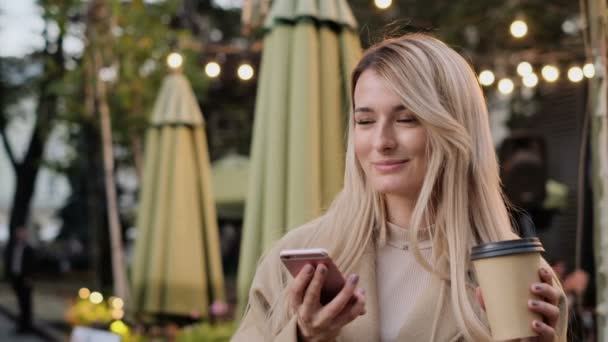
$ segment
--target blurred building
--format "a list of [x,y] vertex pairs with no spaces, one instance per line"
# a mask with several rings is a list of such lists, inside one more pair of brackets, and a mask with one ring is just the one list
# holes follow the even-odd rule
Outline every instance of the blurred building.
[[[523,116],[517,119],[518,123],[513,123],[513,106],[508,104],[511,99],[507,96],[490,97],[489,103],[490,111],[491,128],[497,146],[511,134],[513,125],[543,139],[546,146],[546,161],[547,178],[567,186],[567,195],[562,209],[553,212],[548,221],[543,223],[537,231],[547,250],[546,256],[549,261],[563,260],[569,267],[573,267],[575,262],[577,211],[578,173],[581,140],[586,97],[586,88],[585,83],[574,83],[563,81],[556,84],[540,86],[535,89],[535,94],[523,102],[532,106],[526,113],[515,113]],[[584,232],[591,233],[592,227],[585,227]],[[591,207],[591,202],[586,204]]]

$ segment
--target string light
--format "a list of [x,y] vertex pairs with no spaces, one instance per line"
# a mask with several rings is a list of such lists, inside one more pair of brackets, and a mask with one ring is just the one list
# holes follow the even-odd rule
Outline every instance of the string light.
[[568,79],[573,82],[580,82],[583,78],[584,76],[583,71],[580,67],[576,66],[572,66],[568,71]]
[[559,72],[558,68],[552,65],[547,65],[542,68],[541,73],[543,78],[548,82],[555,82],[559,77]]
[[215,62],[210,62],[206,64],[205,68],[205,72],[208,77],[213,78],[218,77],[221,72],[221,68],[219,64]]
[[121,309],[114,309],[111,311],[111,315],[113,319],[118,320],[122,319],[124,316],[124,311]]
[[522,82],[523,83],[525,87],[531,88],[535,87],[538,83],[538,79],[537,75],[533,73],[529,73],[523,77]]
[[521,38],[525,36],[527,34],[528,28],[527,23],[522,20],[516,20],[511,23],[510,28],[510,33],[516,38]]
[[484,86],[489,86],[493,84],[495,80],[495,76],[493,72],[489,70],[484,70],[479,74],[478,78],[480,83]]
[[253,67],[251,65],[244,63],[239,66],[237,72],[239,78],[246,81],[251,79],[253,77],[254,73]]
[[90,291],[88,288],[81,288],[78,293],[80,298],[84,300],[88,298],[91,292]]
[[513,82],[510,79],[506,78],[502,78],[498,83],[498,88],[499,92],[505,95],[512,93],[514,86]]
[[595,75],[595,69],[593,64],[591,63],[586,63],[583,67],[583,73],[585,77],[589,78],[593,78]]
[[115,297],[111,299],[110,298],[110,302],[113,308],[118,310],[122,309],[124,305],[124,301],[121,298]]
[[380,9],[385,9],[389,8],[392,4],[392,0],[375,0],[374,2],[376,7]]
[[183,62],[183,58],[180,54],[176,52],[173,52],[168,55],[167,60],[167,64],[170,68],[175,69],[176,69],[182,66]]
[[103,300],[103,295],[100,293],[96,291],[90,294],[89,299],[93,304],[100,304]]
[[517,72],[519,75],[523,77],[531,73],[532,73],[533,70],[531,64],[525,61],[520,63],[519,63],[517,67]]

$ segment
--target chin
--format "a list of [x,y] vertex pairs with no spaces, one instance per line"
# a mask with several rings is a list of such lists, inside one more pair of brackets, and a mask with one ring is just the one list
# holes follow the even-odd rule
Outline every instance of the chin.
[[378,193],[386,195],[395,195],[404,194],[408,192],[406,188],[405,189],[401,183],[401,185],[387,184],[377,184],[374,188]]
[[399,183],[385,182],[387,183],[374,184],[374,189],[379,193],[385,195],[389,195],[409,197],[414,193],[419,193],[421,187],[417,187],[405,184]]

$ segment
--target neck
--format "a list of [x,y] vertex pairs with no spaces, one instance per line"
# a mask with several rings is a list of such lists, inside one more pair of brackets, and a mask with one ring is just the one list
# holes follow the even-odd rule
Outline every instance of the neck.
[[411,224],[411,217],[416,203],[416,199],[392,194],[388,194],[384,196],[387,216],[387,220],[392,223],[401,227],[409,227]]

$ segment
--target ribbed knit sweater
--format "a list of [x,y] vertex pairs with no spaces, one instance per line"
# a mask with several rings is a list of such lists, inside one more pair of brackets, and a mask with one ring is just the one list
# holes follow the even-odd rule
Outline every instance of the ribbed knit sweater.
[[[412,317],[417,314],[411,311],[416,301],[431,284],[431,274],[420,265],[416,260],[408,242],[408,230],[391,223],[387,223],[386,243],[378,246],[376,258],[376,279],[379,307],[379,318],[381,341],[386,342],[395,341],[399,333],[400,328]],[[418,241],[422,256],[430,262],[432,250],[432,241],[421,236]]]

